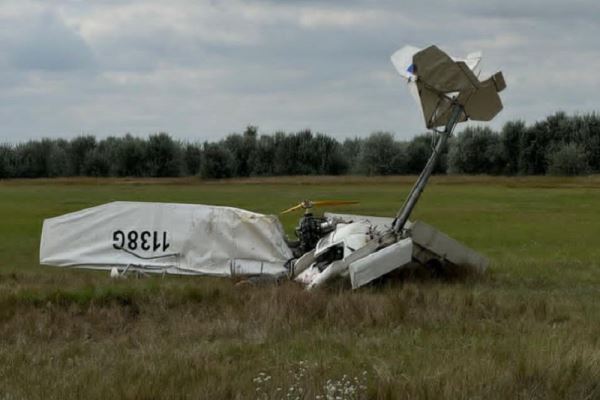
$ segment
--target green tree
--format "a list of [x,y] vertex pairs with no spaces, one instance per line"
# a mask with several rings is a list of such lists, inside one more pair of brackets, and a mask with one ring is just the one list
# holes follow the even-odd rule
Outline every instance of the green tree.
[[183,151],[183,161],[185,173],[187,175],[196,175],[200,173],[200,169],[202,153],[201,145],[195,144],[187,143]]
[[84,164],[84,172],[86,176],[101,177],[111,176],[111,160],[109,154],[101,143],[99,146],[89,153]]
[[71,140],[68,149],[68,153],[70,164],[71,174],[75,176],[80,176],[84,174],[84,165],[87,157],[96,146],[96,137],[89,135],[85,136],[79,136]]
[[515,121],[510,121],[504,124],[500,135],[500,139],[505,160],[504,174],[513,175],[520,173],[519,162],[521,155],[521,150],[522,142],[526,128],[524,121],[520,120]]
[[449,155],[449,171],[455,173],[478,174],[497,174],[502,172],[506,163],[503,153],[503,148],[499,136],[487,127],[468,127],[457,135],[452,144]]
[[347,172],[352,173],[360,173],[360,169],[358,164],[360,152],[363,143],[363,139],[358,138],[344,140],[341,151],[344,158],[348,167]]
[[0,144],[0,179],[4,179],[11,178],[15,176],[15,151],[12,145],[6,144]]
[[[406,173],[413,174],[419,174],[424,167],[432,153],[433,149],[432,145],[433,145],[431,134],[422,134],[414,137],[406,146]],[[434,173],[446,170],[442,166],[442,161],[440,160],[434,169]]]
[[250,158],[249,163],[251,166],[251,175],[256,176],[270,176],[274,175],[275,153],[275,138],[271,135],[261,135],[257,142],[255,150]]
[[569,176],[580,175],[589,173],[590,169],[587,157],[587,154],[583,145],[575,143],[564,143],[554,147],[548,154],[548,174],[552,175]]
[[252,126],[248,126],[242,135],[238,134],[232,134],[226,137],[223,144],[231,153],[233,155],[234,163],[234,175],[236,176],[245,177],[250,176],[253,168],[250,161],[255,160],[254,152],[256,151],[257,141],[257,127]]
[[360,154],[359,152],[358,170],[363,174],[370,175],[388,175],[401,173],[405,168],[405,153],[403,148],[400,143],[396,142],[391,134],[386,132],[374,132],[362,143]]
[[147,165],[147,153],[146,149],[147,143],[145,140],[126,134],[118,143],[116,151],[116,158],[117,166],[116,171],[118,176],[148,176]]
[[32,140],[25,143],[18,144],[15,148],[16,161],[15,164],[15,176],[18,177],[27,178],[48,177],[49,158],[52,148],[52,142],[48,139],[41,141],[34,141]]
[[201,177],[207,179],[218,179],[229,178],[234,176],[235,161],[231,151],[221,144],[215,143],[211,143],[205,142],[203,148],[202,159],[200,171],[201,171]]
[[68,150],[69,150],[69,143],[63,139],[54,140],[44,139],[42,142],[42,146],[48,150],[48,156],[46,162],[47,166],[46,168],[47,176],[52,177],[67,176],[71,173]]
[[167,133],[163,132],[149,136],[146,146],[146,161],[148,168],[147,175],[155,177],[173,177],[180,176],[183,165],[183,161],[181,153],[181,148],[180,144],[174,141]]
[[546,174],[547,163],[547,159],[549,152],[554,145],[568,139],[570,132],[570,119],[564,112],[560,111],[552,115],[548,116],[545,120],[537,122],[532,126],[526,129],[522,137],[519,164],[519,170],[521,174],[534,175]]

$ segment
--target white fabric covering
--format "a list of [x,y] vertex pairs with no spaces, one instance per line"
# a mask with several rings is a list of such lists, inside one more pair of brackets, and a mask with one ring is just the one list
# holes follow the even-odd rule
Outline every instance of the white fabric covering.
[[78,267],[110,270],[114,266],[124,269],[128,266],[153,272],[164,272],[176,274],[196,274],[222,276],[263,274],[277,275],[286,273],[284,263],[293,256],[284,239],[284,233],[278,218],[235,208],[186,204],[137,202],[114,202],[44,220],[40,248],[40,264],[62,267]]

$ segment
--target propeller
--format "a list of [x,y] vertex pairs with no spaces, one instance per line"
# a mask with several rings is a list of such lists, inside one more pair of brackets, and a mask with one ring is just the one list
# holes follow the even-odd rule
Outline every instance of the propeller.
[[330,200],[313,201],[305,200],[298,204],[281,212],[281,214],[285,214],[302,208],[306,210],[316,206],[325,206],[329,205],[333,206],[338,205],[354,204],[358,204],[360,202],[356,201]]

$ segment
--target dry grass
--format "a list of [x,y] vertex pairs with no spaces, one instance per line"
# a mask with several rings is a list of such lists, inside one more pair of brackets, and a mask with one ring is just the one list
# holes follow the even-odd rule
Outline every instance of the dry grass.
[[[191,185],[221,185],[225,184],[246,185],[266,184],[271,185],[362,185],[367,184],[374,185],[389,184],[412,185],[417,177],[411,175],[389,176],[378,176],[370,177],[354,175],[334,176],[321,176],[305,175],[298,176],[259,177],[206,180],[196,177],[152,178],[145,178],[131,177],[127,178],[113,177],[103,178],[79,177],[23,179],[0,180],[0,186],[56,185],[69,186],[128,185],[186,186]],[[464,175],[434,175],[429,182],[434,185],[463,185],[468,184],[475,185],[490,184],[510,187],[547,188],[567,188],[571,187],[586,188],[600,188],[600,175],[594,175],[574,177],[540,176],[512,176]]]
[[[291,387],[301,388],[305,399],[324,393],[327,380],[342,380],[344,375],[365,378],[365,390],[354,393],[366,398],[596,398],[600,395],[599,326],[586,322],[590,308],[573,317],[573,310],[586,306],[540,294],[514,297],[511,293],[488,289],[494,282],[448,283],[407,281],[353,293],[338,288],[309,293],[290,283],[279,286],[237,287],[228,281],[205,280],[192,283],[176,279],[87,284],[65,289],[43,287],[36,290],[16,289],[2,296],[0,334],[2,338],[0,373],[4,393],[17,398],[253,398],[257,389],[268,398],[284,398]],[[260,385],[254,380],[262,373],[272,379]]]

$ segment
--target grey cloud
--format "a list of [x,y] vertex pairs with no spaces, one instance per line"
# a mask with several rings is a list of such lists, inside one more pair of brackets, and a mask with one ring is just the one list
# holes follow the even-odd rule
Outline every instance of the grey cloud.
[[18,69],[29,69],[53,71],[72,70],[92,67],[94,63],[93,54],[83,39],[75,32],[67,27],[59,16],[48,11],[32,22],[33,26],[25,31],[16,42],[12,43],[11,60]]
[[[506,108],[491,125],[498,128],[507,119],[520,118],[532,122],[559,109],[581,112],[594,110],[600,82],[596,72],[600,65],[600,52],[594,42],[600,33],[599,14],[593,1],[567,3],[569,10],[555,0],[523,4],[515,1],[475,3],[462,0],[403,3],[395,1],[277,1],[261,0],[224,2],[154,1],[109,2],[54,2],[54,9],[41,14],[15,1],[17,12],[7,22],[0,11],[0,39],[5,51],[0,50],[0,117],[4,121],[0,139],[13,141],[48,135],[72,136],[86,131],[101,136],[129,132],[143,135],[163,129],[179,137],[195,140],[214,139],[253,123],[268,132],[278,129],[294,130],[308,127],[341,137],[365,135],[375,130],[389,130],[406,139],[424,130],[419,112],[388,59],[392,52],[406,43],[423,47],[434,42],[456,56],[483,49],[486,74],[502,68],[510,86],[502,93]],[[570,23],[557,23],[557,16],[563,12]],[[355,17],[370,12],[369,22]],[[336,20],[337,11],[350,13]]]
[[576,0],[572,1],[544,0],[530,0],[526,2],[509,2],[498,0],[493,1],[479,2],[468,2],[461,5],[461,10],[468,15],[481,16],[491,18],[518,19],[549,20],[560,23],[571,22],[574,20],[596,20],[600,12],[600,4],[592,1],[586,1]]

